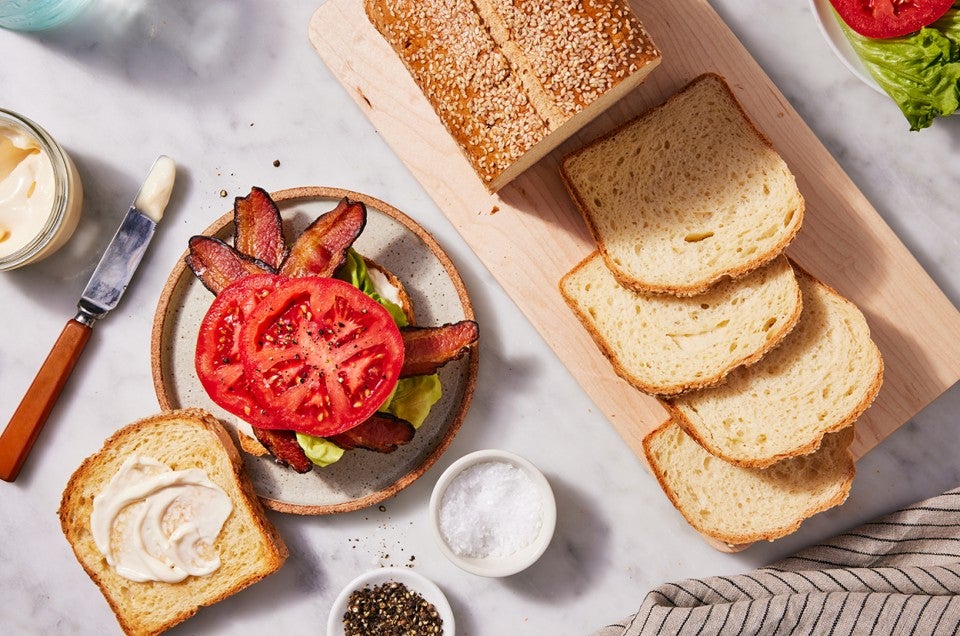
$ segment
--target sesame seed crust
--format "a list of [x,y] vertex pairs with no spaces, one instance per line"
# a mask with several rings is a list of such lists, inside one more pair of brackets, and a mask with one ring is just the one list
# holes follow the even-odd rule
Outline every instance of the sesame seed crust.
[[607,91],[635,74],[645,76],[649,65],[659,63],[659,53],[633,12],[620,0],[364,0],[367,17],[396,52],[487,188],[562,124],[604,95]]

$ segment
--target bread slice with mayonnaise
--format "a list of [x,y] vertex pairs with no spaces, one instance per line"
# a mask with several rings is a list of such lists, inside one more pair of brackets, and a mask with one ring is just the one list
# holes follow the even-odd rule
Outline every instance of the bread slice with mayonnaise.
[[[192,616],[202,607],[212,605],[259,581],[281,567],[288,554],[286,546],[266,516],[250,482],[243,471],[240,456],[232,440],[217,419],[200,409],[184,409],[165,412],[139,420],[122,428],[107,439],[101,449],[82,463],[71,477],[63,493],[59,513],[62,529],[81,565],[103,594],[125,633],[139,635],[158,634]],[[162,465],[173,471],[198,470],[229,498],[229,513],[214,542],[200,547],[206,560],[219,560],[219,565],[207,575],[189,575],[175,583],[158,580],[137,581],[122,575],[124,560],[120,554],[125,536],[124,521],[109,526],[112,566],[98,546],[90,523],[95,503],[128,460],[134,462],[139,458],[145,465]],[[190,522],[199,513],[191,499],[183,496],[167,508],[159,523],[166,533],[182,521]],[[101,511],[109,507],[102,497],[98,503]],[[168,561],[159,560],[172,570]],[[118,515],[116,519],[132,519]]]

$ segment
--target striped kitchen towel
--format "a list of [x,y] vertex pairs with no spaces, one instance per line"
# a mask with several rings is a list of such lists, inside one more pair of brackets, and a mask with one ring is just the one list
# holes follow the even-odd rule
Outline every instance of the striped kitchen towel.
[[877,634],[960,635],[960,487],[865,525],[750,574],[685,581],[662,585],[648,593],[638,612],[623,621],[600,629],[593,636],[687,635],[816,634],[846,635]]

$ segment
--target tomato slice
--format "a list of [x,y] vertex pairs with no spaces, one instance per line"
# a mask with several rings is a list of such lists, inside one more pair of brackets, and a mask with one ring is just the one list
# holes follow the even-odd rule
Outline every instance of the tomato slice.
[[282,420],[286,428],[322,437],[338,434],[364,421],[380,407],[395,387],[404,359],[404,346],[400,332],[387,310],[355,287],[336,279],[320,277],[289,278],[251,311],[240,331],[240,353],[250,389],[258,403],[268,405],[273,415]]
[[830,0],[833,7],[848,26],[860,35],[880,39],[891,38],[909,34],[931,24],[940,18],[951,8],[954,0]]
[[225,287],[215,298],[200,325],[195,356],[195,365],[199,380],[213,401],[220,406],[256,427],[271,428],[282,428],[273,416],[259,405],[250,391],[241,360],[239,342],[240,330],[250,312],[270,293],[277,289],[286,279],[280,276],[265,274],[245,276]]

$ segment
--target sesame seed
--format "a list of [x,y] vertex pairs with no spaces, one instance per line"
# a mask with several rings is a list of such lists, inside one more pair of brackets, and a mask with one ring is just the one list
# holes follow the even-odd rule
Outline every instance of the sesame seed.
[[[612,88],[660,56],[637,17],[622,0],[588,1],[572,0],[366,0],[367,11],[373,23],[400,56],[405,65],[481,178],[489,183],[564,122],[584,109]],[[511,44],[504,46],[500,41],[504,29]],[[549,103],[548,112],[540,112],[545,106],[541,99]],[[529,91],[537,92],[535,104]]]

